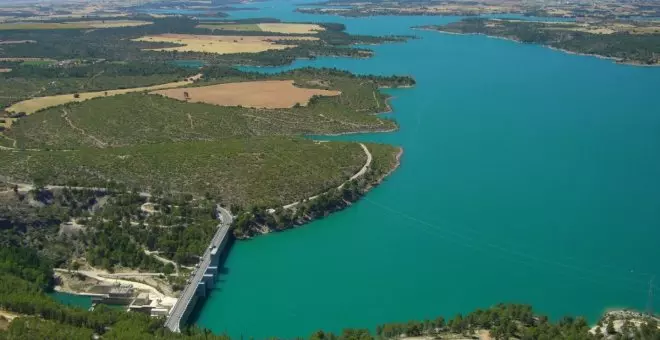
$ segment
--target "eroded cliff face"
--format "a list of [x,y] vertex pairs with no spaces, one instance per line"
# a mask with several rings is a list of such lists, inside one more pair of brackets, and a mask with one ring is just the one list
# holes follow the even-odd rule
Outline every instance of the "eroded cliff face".
[[633,339],[652,338],[646,335],[657,334],[659,329],[658,325],[660,320],[657,317],[631,310],[615,310],[607,312],[589,332],[595,335],[600,336],[605,339],[615,339],[626,338]]

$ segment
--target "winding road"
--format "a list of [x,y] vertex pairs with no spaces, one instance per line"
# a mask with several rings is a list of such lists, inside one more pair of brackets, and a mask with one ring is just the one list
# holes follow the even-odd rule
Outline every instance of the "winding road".
[[[347,183],[360,177],[364,175],[367,171],[373,160],[373,157],[371,153],[368,149],[364,143],[359,143],[367,157],[367,159],[363,167],[346,181],[336,188],[341,190]],[[289,209],[295,207],[302,202],[298,201],[283,206],[284,209]],[[324,193],[320,193],[320,194],[307,198],[307,201],[313,200],[317,198]],[[275,209],[271,209],[267,210],[271,213],[275,212]]]

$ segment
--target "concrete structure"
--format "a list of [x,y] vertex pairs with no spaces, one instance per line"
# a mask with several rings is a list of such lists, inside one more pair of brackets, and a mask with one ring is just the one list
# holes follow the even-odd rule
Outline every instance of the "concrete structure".
[[230,213],[222,207],[218,206],[218,217],[220,223],[211,243],[204,253],[198,265],[192,273],[187,286],[185,287],[176,303],[171,309],[166,319],[165,326],[173,332],[180,332],[181,325],[185,325],[190,314],[194,308],[199,298],[206,297],[208,290],[213,288],[218,271],[222,254],[231,236],[229,229],[233,219]]
[[172,305],[168,305],[167,301],[163,301],[158,298],[153,298],[153,296],[148,293],[140,293],[135,298],[128,307],[129,311],[144,313],[153,317],[167,317]]
[[116,304],[119,305],[128,305],[133,299],[135,292],[133,286],[129,285],[114,284],[112,285],[98,285],[94,287],[90,288],[93,295],[89,294],[92,298],[92,303]]

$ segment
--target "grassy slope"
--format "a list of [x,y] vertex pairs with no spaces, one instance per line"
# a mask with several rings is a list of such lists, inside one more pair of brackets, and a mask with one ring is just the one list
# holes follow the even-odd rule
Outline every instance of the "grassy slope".
[[105,76],[101,75],[93,79],[83,78],[59,78],[55,79],[47,78],[16,78],[0,77],[0,108],[8,107],[11,104],[34,97],[47,96],[80,92],[110,90],[112,89],[123,88],[147,86],[182,80],[182,78],[174,75],[127,76]]
[[401,149],[392,145],[378,144],[366,144],[371,153],[373,158],[372,160],[371,171],[372,175],[378,180],[390,172],[398,164],[397,155]]
[[[82,133],[80,129],[111,146],[115,146],[195,140],[211,140],[241,136],[344,133],[349,132],[390,130],[397,126],[391,121],[383,120],[371,114],[385,110],[385,96],[378,91],[376,85],[370,82],[360,82],[355,79],[336,77],[329,77],[327,88],[339,89],[343,93],[337,97],[325,97],[314,100],[308,107],[278,110],[255,109],[235,107],[224,107],[206,104],[186,103],[156,95],[132,94],[97,99],[44,110],[21,119],[9,130],[4,133],[9,137],[18,140],[18,146],[29,148],[61,148],[68,149],[84,146],[97,146],[98,142]],[[294,75],[297,84],[313,87],[310,81],[318,77]],[[68,113],[68,117],[75,129],[62,117],[65,109]],[[275,77],[292,79],[291,75]]]
[[225,198],[225,202],[240,203],[289,203],[339,185],[362,167],[367,158],[360,146],[354,143],[316,143],[312,141],[285,137],[261,137],[245,139],[230,139],[219,142],[196,142],[156,144],[104,149],[84,149],[68,152],[16,152],[0,151],[0,172],[18,181],[28,181],[39,179],[51,184],[94,186],[106,186],[109,178],[129,186],[149,190],[169,190],[202,194],[207,192]]
[[[372,114],[386,109],[385,95],[381,94],[373,80],[325,71],[298,71],[270,77],[277,79],[293,79],[300,86],[341,90],[341,96],[315,98],[308,107],[276,110],[254,109],[182,102],[156,95],[137,93],[99,98],[43,110],[18,120],[0,141],[1,145],[10,146],[16,138],[17,146],[41,151],[0,152],[0,173],[21,181],[41,180],[45,183],[90,186],[106,186],[108,180],[149,191],[156,190],[189,192],[201,195],[207,192],[232,203],[278,205],[300,200],[338,186],[361,168],[367,158],[357,143],[316,143],[293,136],[297,135],[384,130],[395,128],[394,122],[380,119]],[[374,183],[393,167],[398,150],[391,146],[369,145],[375,160],[367,179]],[[230,77],[221,77],[205,84],[237,79]]]

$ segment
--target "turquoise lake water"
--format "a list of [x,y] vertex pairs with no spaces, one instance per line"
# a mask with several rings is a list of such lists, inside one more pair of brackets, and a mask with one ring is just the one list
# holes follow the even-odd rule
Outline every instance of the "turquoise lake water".
[[58,292],[52,292],[52,293],[47,294],[57,301],[63,304],[88,309],[91,307],[92,303],[90,297]]
[[196,324],[219,333],[255,338],[307,336],[317,329],[338,331],[346,327],[374,327],[379,323],[448,316],[502,302],[531,303],[537,311],[557,318],[567,314],[584,315],[593,323],[608,308],[622,307],[645,308],[649,278],[659,275],[660,197],[660,69],[619,65],[599,58],[571,55],[541,47],[478,36],[459,36],[410,29],[417,25],[446,23],[459,18],[445,17],[384,17],[346,18],[295,13],[290,2],[274,1],[252,4],[262,10],[232,12],[233,17],[276,17],[287,21],[344,23],[351,34],[411,34],[420,38],[406,42],[373,46],[375,57],[368,59],[326,58],[299,61],[290,67],[259,70],[278,71],[292,67],[313,66],[335,67],[359,73],[412,75],[418,81],[415,88],[386,91],[394,96],[392,117],[401,125],[397,133],[345,136],[341,139],[395,144],[405,149],[401,167],[384,183],[351,208],[298,229],[235,243],[225,265],[227,270],[201,310]]

